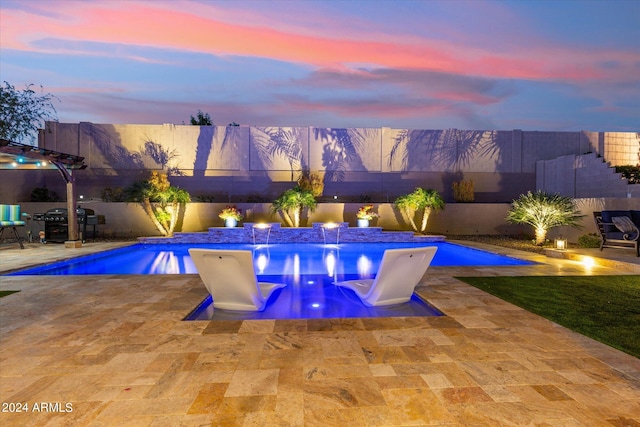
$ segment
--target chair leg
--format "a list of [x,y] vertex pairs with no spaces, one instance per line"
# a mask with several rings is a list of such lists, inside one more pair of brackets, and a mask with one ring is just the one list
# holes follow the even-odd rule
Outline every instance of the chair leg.
[[16,227],[13,227],[14,233],[16,237],[21,248],[22,249],[24,249],[24,245],[23,244],[22,239],[19,235],[18,231],[17,231]]

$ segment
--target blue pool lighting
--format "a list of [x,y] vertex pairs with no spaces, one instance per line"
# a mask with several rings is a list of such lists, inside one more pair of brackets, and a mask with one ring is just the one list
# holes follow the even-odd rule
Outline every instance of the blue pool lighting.
[[425,243],[384,243],[304,244],[277,244],[263,245],[241,244],[136,244],[125,247],[14,272],[8,275],[56,275],[137,274],[198,274],[188,252],[189,248],[235,249],[252,250],[254,254],[256,275],[292,275],[324,273],[334,276],[342,274],[358,274],[363,277],[371,277],[377,270],[385,249],[414,247],[419,246],[438,246],[438,251],[430,266],[506,266],[531,265],[531,262],[495,254],[446,242]]
[[252,250],[254,266],[259,281],[280,283],[288,285],[272,294],[263,312],[237,312],[214,309],[210,295],[205,298],[184,320],[225,320],[394,317],[423,316],[439,316],[440,312],[415,294],[408,303],[385,307],[366,307],[354,292],[333,284],[337,281],[374,278],[386,249],[422,246],[438,246],[438,251],[430,266],[506,266],[529,265],[533,263],[445,242],[409,243],[285,244],[256,245],[244,244],[135,244],[130,246],[14,272],[7,275],[110,275],[199,274],[188,252],[189,248],[233,249]]

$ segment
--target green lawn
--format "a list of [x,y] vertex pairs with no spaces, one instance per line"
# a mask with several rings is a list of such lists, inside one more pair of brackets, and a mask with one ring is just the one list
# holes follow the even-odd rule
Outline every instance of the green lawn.
[[0,291],[0,298],[7,296],[11,294],[19,292],[20,291],[3,290],[4,291]]
[[456,277],[462,281],[579,333],[640,358],[640,275],[632,276],[582,276],[560,277],[553,276],[499,277]]

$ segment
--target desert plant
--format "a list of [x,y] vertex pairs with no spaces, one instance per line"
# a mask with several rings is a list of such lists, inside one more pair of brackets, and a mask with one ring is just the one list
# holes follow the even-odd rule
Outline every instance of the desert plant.
[[[433,212],[444,209],[445,204],[444,200],[438,192],[431,189],[427,190],[417,187],[413,192],[399,197],[394,202],[395,206],[404,214],[407,216],[414,231],[424,233],[426,228],[429,217]],[[422,218],[421,225],[419,229],[415,223],[414,218],[415,214],[422,209]]]
[[474,182],[471,180],[462,180],[460,181],[456,181],[452,183],[453,197],[455,201],[460,202],[473,202],[475,198],[474,191]]
[[301,214],[303,209],[306,208],[313,211],[317,205],[317,201],[310,190],[305,190],[297,186],[292,189],[287,190],[280,195],[272,204],[271,209],[271,213],[280,213],[290,227],[299,227]]
[[311,172],[307,169],[303,169],[297,183],[299,188],[306,190],[311,191],[314,197],[320,197],[323,193],[324,187],[324,183],[321,175],[315,172]]
[[589,233],[579,237],[577,243],[579,247],[584,248],[599,248],[601,239],[597,234],[593,233]]
[[150,178],[144,181],[138,181],[125,190],[127,201],[141,203],[142,207],[157,229],[165,236],[169,236],[173,234],[178,218],[186,203],[190,202],[190,196],[187,191],[170,185],[167,175],[161,174],[157,172],[152,172]]
[[557,194],[551,194],[541,191],[533,193],[530,191],[526,194],[522,195],[517,199],[513,201],[507,215],[506,220],[511,223],[531,225],[534,229],[535,233],[535,245],[543,245],[546,240],[546,236],[549,229],[558,226],[568,226],[579,227],[579,221],[583,217],[571,198]]

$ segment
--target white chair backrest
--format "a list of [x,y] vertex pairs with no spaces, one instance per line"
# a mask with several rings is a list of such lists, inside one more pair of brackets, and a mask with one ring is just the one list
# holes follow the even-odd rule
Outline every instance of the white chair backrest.
[[251,251],[243,250],[192,249],[189,252],[204,284],[212,296],[216,306],[226,305],[237,306],[239,310],[244,306],[253,306],[257,308],[262,306],[264,300],[260,291],[255,273]]
[[436,253],[437,247],[417,247],[419,248],[388,249],[385,251],[378,271],[374,281],[368,293],[362,297],[372,304],[378,304],[385,301],[391,301],[408,296],[410,297],[417,285],[424,275]]

